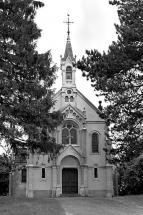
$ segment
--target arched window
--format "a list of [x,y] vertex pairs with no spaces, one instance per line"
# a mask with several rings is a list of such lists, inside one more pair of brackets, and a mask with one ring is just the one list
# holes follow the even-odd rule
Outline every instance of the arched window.
[[72,139],[71,137],[71,144],[77,144],[77,132],[75,128],[72,128],[70,131]]
[[42,168],[42,178],[45,178],[45,168]]
[[72,67],[71,66],[67,66],[66,69],[66,79],[72,79]]
[[92,134],[92,141],[91,139],[92,147],[92,153],[98,153],[99,151],[99,134],[95,132]]
[[68,144],[68,138],[67,137],[69,136],[69,132],[67,128],[64,128],[62,131],[62,142],[64,145]]
[[70,102],[73,102],[74,100],[73,96],[70,97]]
[[62,132],[62,143],[66,145],[67,144],[77,144],[77,128],[74,123],[70,122],[68,122],[64,124]]
[[93,172],[93,178],[96,179],[98,178],[98,166],[96,165],[94,165]]
[[65,102],[68,102],[69,100],[68,96],[65,96]]

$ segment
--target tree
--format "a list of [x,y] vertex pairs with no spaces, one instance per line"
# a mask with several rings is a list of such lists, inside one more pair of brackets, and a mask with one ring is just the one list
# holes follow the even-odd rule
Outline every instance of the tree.
[[61,146],[56,144],[55,139],[51,137],[51,132],[62,122],[62,115],[59,111],[50,112],[50,109],[54,106],[53,94],[54,92],[51,88],[56,78],[56,66],[53,64],[50,50],[43,54],[39,54],[36,50],[36,42],[41,35],[41,31],[37,26],[34,20],[37,9],[44,6],[43,2],[31,0],[1,0],[0,3],[0,138],[5,140],[8,145],[17,153],[19,147],[27,147],[32,153],[36,150],[52,154],[57,152]]
[[113,0],[109,3],[117,6],[120,24],[115,26],[118,37],[117,42],[114,42],[110,45],[107,53],[100,53],[96,50],[86,51],[87,57],[83,56],[83,58],[77,62],[77,67],[82,70],[83,74],[87,79],[91,79],[92,87],[97,91],[99,96],[104,95],[108,105],[104,110],[102,116],[104,115],[107,125],[110,125],[109,130],[111,141],[114,146],[109,153],[113,154],[111,162],[115,164],[125,165],[133,160],[133,159],[138,157],[143,151],[143,101],[143,0]]
[[10,162],[12,162],[11,157],[7,154],[2,154],[4,155],[0,155],[0,195],[6,195],[8,194],[9,182],[9,173],[11,170],[12,163]]
[[118,183],[119,187],[119,193],[120,195],[129,194],[134,195],[139,194],[143,194],[143,155],[141,155],[137,158],[136,158],[129,162],[124,165],[124,167],[119,166],[118,169],[119,175],[119,179]]

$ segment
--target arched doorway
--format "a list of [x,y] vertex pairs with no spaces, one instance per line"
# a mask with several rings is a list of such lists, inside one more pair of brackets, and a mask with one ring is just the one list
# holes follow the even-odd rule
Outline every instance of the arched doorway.
[[75,156],[69,155],[63,158],[60,165],[61,167],[61,174],[62,194],[78,194],[79,190],[80,183],[81,177],[80,178],[81,173],[80,166],[78,159]]
[[63,168],[62,171],[62,194],[77,194],[78,192],[78,169],[76,168]]

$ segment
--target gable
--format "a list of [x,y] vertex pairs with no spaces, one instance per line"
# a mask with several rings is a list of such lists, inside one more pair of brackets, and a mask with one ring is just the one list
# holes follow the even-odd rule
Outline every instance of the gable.
[[[76,89],[75,94],[76,98],[76,103],[68,103],[66,104],[63,98],[62,93],[64,93],[64,91],[62,91],[62,89],[55,94],[54,99],[56,102],[54,110],[60,110],[61,112],[66,114],[66,118],[72,118],[76,119],[80,122],[91,121],[95,121],[104,122],[104,119],[103,119],[98,115],[102,112],[92,104],[80,91]],[[95,98],[96,100],[96,97]]]
[[60,165],[61,162],[63,158],[64,158],[68,155],[70,155],[77,158],[81,166],[82,165],[83,165],[84,160],[84,156],[71,145],[68,145],[60,154],[57,161],[57,165]]
[[84,123],[86,121],[86,117],[82,111],[76,107],[73,106],[69,104],[59,110],[61,111],[61,112],[65,114],[65,118],[68,119],[68,118],[71,119],[71,118],[76,120],[80,122],[80,123]]

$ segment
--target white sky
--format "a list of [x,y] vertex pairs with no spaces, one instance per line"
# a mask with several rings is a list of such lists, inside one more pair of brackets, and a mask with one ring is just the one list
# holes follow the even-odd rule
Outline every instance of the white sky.
[[[112,41],[117,39],[114,23],[119,23],[117,13],[117,9],[115,6],[109,5],[108,0],[41,0],[46,6],[38,10],[36,18],[36,22],[40,29],[42,29],[42,36],[38,42],[38,51],[41,53],[51,50],[52,55],[54,63],[57,63],[57,66],[60,66],[60,55],[64,55],[65,48],[66,44],[67,34],[67,24],[62,22],[67,21],[67,13],[71,14],[70,15],[70,21],[75,23],[70,25],[70,36],[73,52],[73,54],[77,56],[77,60],[81,59],[81,57],[85,54],[85,50],[96,49],[101,52],[103,51],[107,51],[108,47],[112,42]],[[103,99],[95,97],[95,92],[91,85],[89,81],[86,81],[86,78],[82,77],[82,74],[80,70],[76,70],[76,86],[94,105],[98,106],[98,101]],[[62,85],[61,72],[59,69],[58,74],[58,78],[54,87],[56,91],[60,89]]]
[[[40,54],[50,50],[52,54],[54,63],[57,63],[58,68],[60,65],[60,55],[64,55],[65,48],[66,44],[67,34],[67,25],[62,22],[67,21],[67,14],[70,13],[70,21],[75,23],[70,25],[70,35],[73,52],[73,54],[77,56],[77,60],[81,59],[81,57],[85,54],[85,50],[96,49],[101,52],[107,50],[112,41],[117,39],[114,23],[119,23],[117,13],[117,7],[109,5],[108,0],[41,0],[45,5],[44,7],[38,10],[35,21],[40,29],[42,29],[42,33],[41,37],[38,41],[37,48]],[[94,89],[91,86],[89,81],[86,81],[86,78],[82,77],[82,74],[80,70],[76,70],[76,83],[77,87],[94,105],[98,106],[98,101],[103,99],[96,97]],[[56,89],[56,91],[60,89],[62,85],[61,72],[59,69],[58,74],[58,78],[54,86]],[[0,146],[0,154],[3,152]]]

